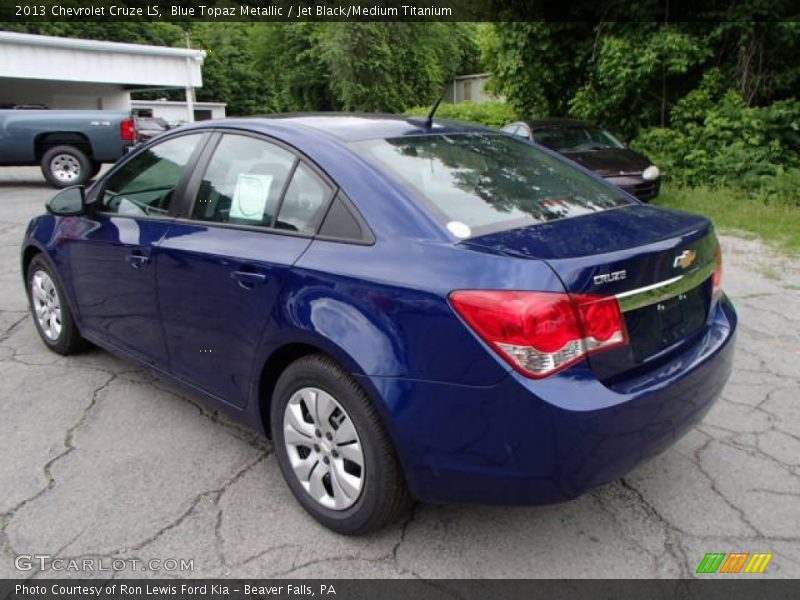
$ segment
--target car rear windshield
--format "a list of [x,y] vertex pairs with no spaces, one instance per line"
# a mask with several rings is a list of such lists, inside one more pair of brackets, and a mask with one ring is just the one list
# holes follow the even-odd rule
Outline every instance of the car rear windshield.
[[413,191],[456,236],[466,237],[581,215],[633,203],[624,193],[609,185],[594,179],[563,160],[553,157],[528,143],[507,135],[486,133],[436,134],[364,141],[353,144],[355,149],[385,172]]

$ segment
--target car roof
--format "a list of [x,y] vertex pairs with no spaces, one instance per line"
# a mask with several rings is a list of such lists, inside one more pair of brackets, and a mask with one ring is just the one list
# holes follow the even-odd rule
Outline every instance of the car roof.
[[257,129],[267,129],[276,124],[313,133],[318,133],[345,142],[390,138],[417,135],[452,133],[466,133],[489,132],[497,135],[498,130],[479,125],[444,119],[434,119],[432,126],[428,127],[425,117],[374,113],[356,113],[331,112],[327,113],[278,114],[200,122],[206,126],[236,126]]

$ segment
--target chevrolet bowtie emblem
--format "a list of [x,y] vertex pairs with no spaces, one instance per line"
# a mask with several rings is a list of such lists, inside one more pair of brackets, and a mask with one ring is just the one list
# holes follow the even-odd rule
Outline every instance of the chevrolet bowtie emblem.
[[673,264],[673,268],[677,268],[680,267],[685,269],[692,265],[695,260],[696,256],[696,252],[693,250],[684,250],[682,253],[675,257]]

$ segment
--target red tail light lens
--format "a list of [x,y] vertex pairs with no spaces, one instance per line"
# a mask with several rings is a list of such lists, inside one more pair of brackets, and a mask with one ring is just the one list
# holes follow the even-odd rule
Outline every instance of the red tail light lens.
[[721,284],[723,271],[721,249],[718,244],[715,251],[715,267],[712,276],[712,298],[716,300],[721,293]]
[[122,140],[128,142],[134,142],[136,137],[135,123],[133,118],[128,119],[124,119],[120,124],[120,132]]
[[511,366],[528,377],[539,378],[546,377],[576,362],[589,353],[625,344],[626,338],[624,323],[616,298],[591,295],[575,295],[541,292],[464,290],[451,293],[450,300],[455,310],[479,336],[502,356]]

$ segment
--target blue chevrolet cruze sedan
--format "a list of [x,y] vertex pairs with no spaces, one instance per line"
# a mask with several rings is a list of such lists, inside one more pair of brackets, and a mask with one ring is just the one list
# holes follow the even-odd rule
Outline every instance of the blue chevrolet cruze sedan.
[[532,142],[491,129],[451,122],[376,115],[318,114],[203,122],[164,134],[126,156],[90,188],[68,188],[50,199],[46,213],[30,221],[22,248],[22,267],[34,322],[43,342],[56,353],[71,354],[92,343],[147,366],[270,436],[280,467],[295,497],[312,516],[335,531],[358,535],[394,520],[412,502],[551,503],[565,500],[626,474],[636,464],[671,445],[706,413],[730,375],[737,315],[720,288],[721,252],[710,222],[701,217],[646,205],[577,165]]

